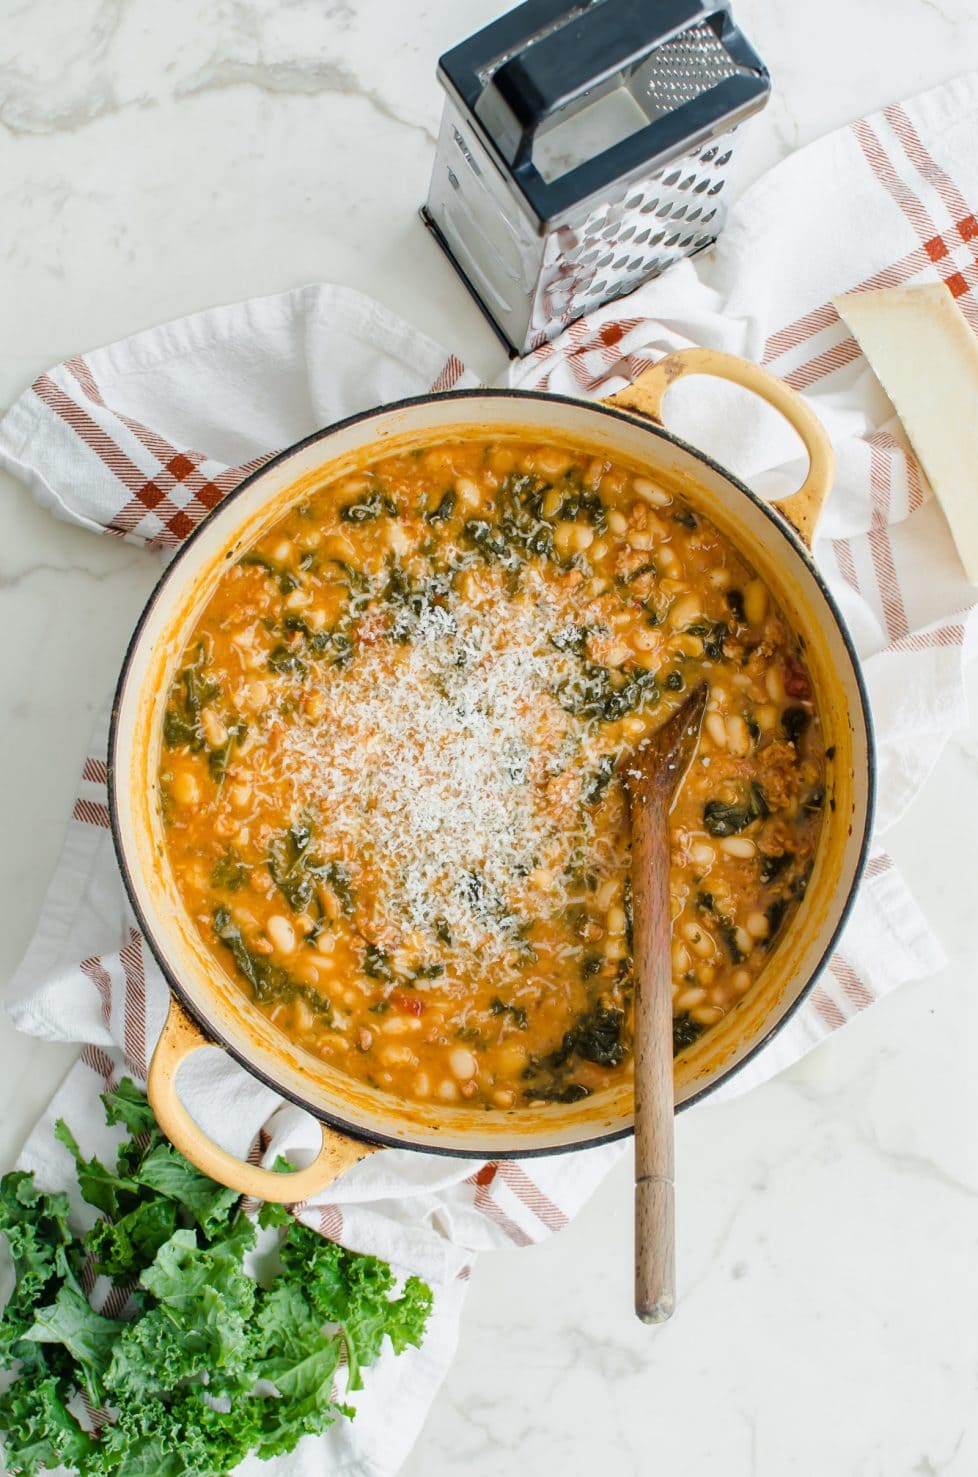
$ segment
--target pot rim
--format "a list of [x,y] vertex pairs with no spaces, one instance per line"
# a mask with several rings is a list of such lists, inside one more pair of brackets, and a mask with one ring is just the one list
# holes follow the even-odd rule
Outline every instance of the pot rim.
[[[849,892],[836,924],[810,976],[788,1008],[739,1059],[676,1106],[676,1114],[698,1104],[734,1078],[770,1044],[810,995],[849,919],[866,866],[873,833],[877,793],[877,765],[874,726],[860,661],[842,614],[808,548],[790,523],[720,462],[644,415],[602,402],[536,390],[494,387],[461,389],[407,397],[355,413],[309,434],[270,457],[226,494],[212,512],[222,510],[261,477],[298,452],[341,431],[386,414],[423,405],[476,399],[548,401],[589,411],[613,420],[635,424],[693,457],[731,485],[765,516],[814,580],[834,620],[850,660],[867,741],[867,785],[863,832]],[[115,756],[121,704],[143,628],[174,573],[211,518],[209,512],[185,539],[154,585],[129,638],[113,697],[107,748],[107,791],[112,841],[128,900],[148,946],[169,988],[212,1045],[227,1052],[245,1071],[320,1122],[359,1141],[381,1146],[459,1158],[521,1159],[542,1157],[598,1147],[626,1138],[635,1132],[632,1124],[556,1146],[500,1148],[494,1145],[466,1148],[424,1144],[362,1128],[336,1114],[314,1109],[301,1095],[285,1087],[214,1030],[171,969],[140,904],[122,840]]]

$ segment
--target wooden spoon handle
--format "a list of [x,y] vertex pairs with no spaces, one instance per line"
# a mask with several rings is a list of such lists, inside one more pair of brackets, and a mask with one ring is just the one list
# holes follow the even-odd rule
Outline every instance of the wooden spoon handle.
[[632,807],[632,857],[635,977],[639,982],[635,1005],[635,1311],[643,1322],[661,1322],[671,1316],[675,1305],[674,1108],[672,1025],[671,924],[669,897],[668,801],[655,795]]
[[674,1183],[668,1179],[648,1178],[635,1183],[635,1312],[642,1322],[652,1324],[664,1322],[672,1316],[676,1302],[675,1279],[675,1224]]

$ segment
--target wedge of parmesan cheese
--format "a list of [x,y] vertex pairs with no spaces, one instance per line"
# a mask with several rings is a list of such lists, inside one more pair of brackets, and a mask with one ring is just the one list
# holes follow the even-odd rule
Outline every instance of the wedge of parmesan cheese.
[[978,585],[978,341],[946,286],[938,283],[918,287],[854,293],[835,298],[834,305],[859,344],[900,419],[913,448],[944,511],[969,582]]

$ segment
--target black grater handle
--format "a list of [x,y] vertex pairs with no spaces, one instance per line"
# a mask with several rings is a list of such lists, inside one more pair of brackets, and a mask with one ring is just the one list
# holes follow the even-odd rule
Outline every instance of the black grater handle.
[[725,0],[706,6],[699,0],[657,0],[653,27],[646,6],[631,0],[603,0],[532,40],[494,70],[474,109],[505,161],[515,168],[530,159],[534,138],[551,116],[598,98],[622,71],[641,62],[653,49],[694,24],[719,18],[717,29],[721,37],[729,19]]

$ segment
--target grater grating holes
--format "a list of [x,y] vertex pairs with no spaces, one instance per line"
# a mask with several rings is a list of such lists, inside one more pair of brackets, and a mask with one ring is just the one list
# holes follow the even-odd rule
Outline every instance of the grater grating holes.
[[631,89],[651,121],[673,111],[724,81],[744,71],[731,58],[708,23],[702,23],[691,27],[655,49],[633,80]]

